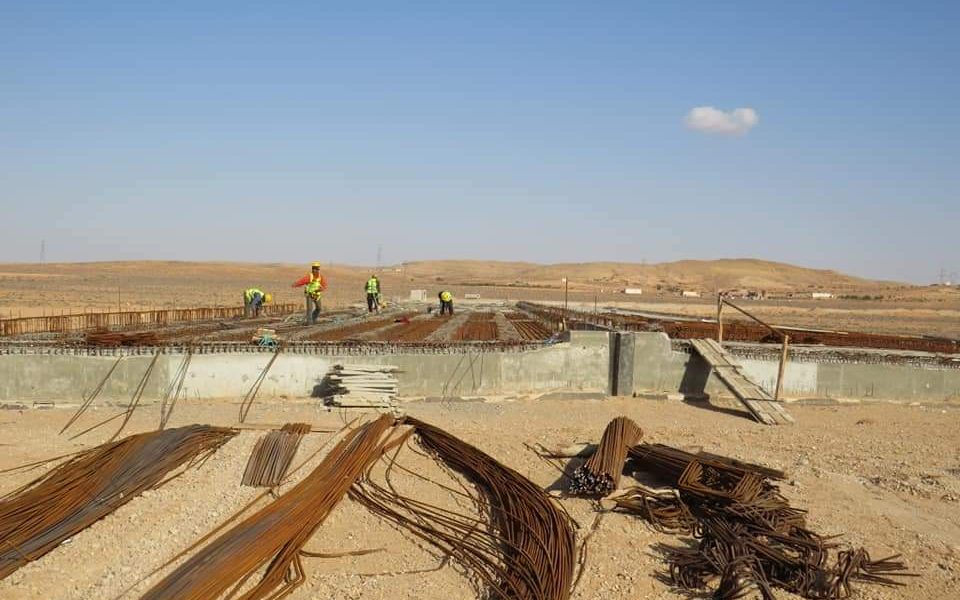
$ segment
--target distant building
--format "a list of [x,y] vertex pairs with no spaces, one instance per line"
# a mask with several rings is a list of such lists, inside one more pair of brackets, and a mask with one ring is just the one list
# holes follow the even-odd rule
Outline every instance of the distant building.
[[631,295],[641,295],[642,293],[642,289],[640,288],[625,288],[623,291],[624,294]]
[[463,297],[464,299],[469,300],[477,300],[481,298],[481,295],[478,293],[465,293]]
[[680,293],[682,297],[693,298],[697,298],[701,297],[701,293],[699,291],[689,290],[684,290]]
[[427,295],[425,290],[420,289],[418,290],[410,290],[410,301],[418,301],[422,302],[426,301]]
[[831,299],[835,297],[834,293],[826,292],[811,292],[811,298],[816,299]]

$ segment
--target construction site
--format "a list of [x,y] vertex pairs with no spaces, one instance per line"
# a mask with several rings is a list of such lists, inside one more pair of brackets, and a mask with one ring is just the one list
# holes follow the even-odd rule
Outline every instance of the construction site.
[[855,331],[791,323],[723,295],[683,309],[585,299],[456,299],[454,315],[442,315],[415,290],[372,313],[356,302],[336,302],[307,324],[301,303],[285,297],[250,318],[241,306],[79,312],[0,319],[0,470],[0,598],[451,598],[583,599],[602,598],[950,598],[960,581],[960,457],[956,447],[960,392],[960,341],[948,335]]
[[959,71],[960,3],[834,2],[14,2],[3,3],[0,53],[0,502],[0,600],[960,600],[960,182]]

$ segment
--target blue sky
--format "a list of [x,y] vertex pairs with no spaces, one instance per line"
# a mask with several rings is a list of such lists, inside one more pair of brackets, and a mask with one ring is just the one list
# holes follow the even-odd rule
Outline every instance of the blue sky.
[[[477,258],[548,262],[753,257],[839,270],[865,276],[923,282],[934,280],[939,270],[960,271],[960,173],[958,2],[391,2],[125,3],[0,1],[0,204],[6,243],[0,246],[0,261],[36,261],[44,238],[48,260],[205,259],[373,264],[380,244],[385,262],[438,258]],[[755,109],[760,122],[742,135],[712,134],[685,126],[685,115],[699,106]]]

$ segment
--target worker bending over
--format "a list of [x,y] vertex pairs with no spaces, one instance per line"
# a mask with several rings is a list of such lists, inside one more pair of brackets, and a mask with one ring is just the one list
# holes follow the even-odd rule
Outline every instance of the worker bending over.
[[263,305],[272,303],[272,295],[264,292],[257,288],[250,288],[245,290],[243,295],[244,301],[244,317],[259,317]]
[[372,275],[367,281],[365,287],[368,310],[370,312],[379,311],[380,305],[381,289],[379,280],[376,275]]
[[299,287],[304,286],[305,301],[306,307],[306,316],[305,321],[307,325],[315,324],[322,308],[321,301],[322,293],[327,289],[327,282],[320,273],[320,262],[314,262],[311,266],[311,272],[295,282],[292,287]]
[[451,292],[445,290],[440,292],[438,296],[440,301],[440,315],[442,316],[447,310],[452,317],[453,313],[453,296]]

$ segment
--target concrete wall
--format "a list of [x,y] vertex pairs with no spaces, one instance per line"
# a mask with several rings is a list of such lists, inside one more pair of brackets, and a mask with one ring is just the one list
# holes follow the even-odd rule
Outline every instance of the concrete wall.
[[[830,352],[831,360],[819,362],[811,358],[789,360],[785,369],[784,398],[789,399],[881,400],[909,402],[916,401],[928,402],[960,401],[960,368],[920,366],[914,364],[843,362],[833,360],[837,352],[834,348]],[[710,366],[697,355],[674,350],[668,337],[661,333],[636,333],[633,345],[632,389],[635,394],[673,392],[692,394],[729,395],[728,390],[710,370]],[[778,367],[778,360],[772,356],[768,359],[738,358],[748,376],[771,393],[775,389]]]
[[[472,352],[453,354],[375,354],[360,356],[336,356],[284,353],[277,358],[260,388],[260,394],[270,396],[308,397],[333,364],[385,364],[398,366],[401,395],[409,396],[443,395],[450,396],[565,390],[604,393],[608,390],[609,334],[602,332],[572,332],[568,342],[524,352]],[[38,401],[79,401],[92,392],[117,361],[114,356],[55,354],[0,354],[0,402],[27,403]],[[183,388],[186,398],[241,398],[247,393],[273,355],[268,353],[193,354]],[[153,357],[147,354],[123,357],[99,395],[98,402],[127,402],[140,382]],[[144,390],[143,402],[159,400],[174,382],[183,354],[163,354],[158,359]]]
[[[458,396],[569,391],[631,395],[647,393],[669,393],[726,395],[730,393],[698,356],[676,349],[666,335],[659,333],[611,333],[596,331],[572,331],[568,341],[528,351],[440,353],[392,353],[345,356],[286,352],[278,356],[259,392],[268,396],[309,397],[333,364],[387,364],[399,367],[400,392],[405,396]],[[809,349],[796,354],[786,367],[784,393],[787,399],[838,399],[938,402],[960,400],[960,362],[932,366],[920,360],[908,365],[877,361],[838,360],[838,351]],[[117,358],[61,351],[57,353],[0,354],[0,402],[29,404],[36,401],[79,402],[95,388],[115,363]],[[245,395],[273,355],[266,352],[221,352],[193,355],[184,386],[186,398],[240,398]],[[126,403],[140,382],[153,356],[125,356],[105,385],[97,401]],[[143,402],[159,400],[173,383],[184,355],[176,353],[161,355],[145,387]],[[748,375],[771,392],[774,388],[777,371],[776,353],[753,352],[739,359]]]

